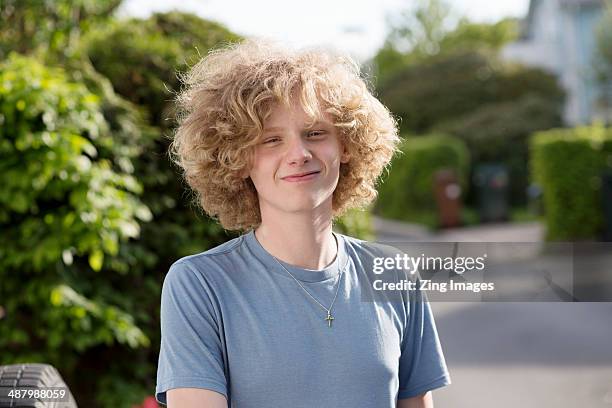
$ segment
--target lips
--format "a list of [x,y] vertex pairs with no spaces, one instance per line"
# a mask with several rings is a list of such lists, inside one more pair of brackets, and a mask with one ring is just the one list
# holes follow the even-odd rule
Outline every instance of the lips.
[[286,181],[297,181],[308,180],[315,177],[316,175],[320,173],[320,171],[312,171],[308,172],[303,172],[281,178]]

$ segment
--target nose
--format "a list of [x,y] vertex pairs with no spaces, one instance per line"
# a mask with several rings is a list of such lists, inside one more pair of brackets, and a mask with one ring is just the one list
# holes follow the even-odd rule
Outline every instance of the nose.
[[307,146],[300,136],[292,138],[288,145],[286,156],[288,164],[295,164],[300,165],[306,163],[312,159],[312,155]]

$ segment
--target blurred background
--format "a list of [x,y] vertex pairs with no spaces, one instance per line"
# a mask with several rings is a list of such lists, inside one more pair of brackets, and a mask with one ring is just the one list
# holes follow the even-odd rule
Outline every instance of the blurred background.
[[[174,125],[173,97],[180,86],[178,77],[215,46],[253,36],[277,38],[296,46],[325,45],[350,54],[360,64],[373,92],[399,118],[403,151],[380,181],[378,201],[370,208],[349,213],[334,224],[337,231],[361,238],[382,241],[438,241],[612,242],[612,8],[605,0],[452,0],[314,1],[294,5],[274,0],[251,2],[241,0],[0,0],[0,363],[41,362],[56,365],[82,407],[153,407],[159,339],[159,305],[161,285],[169,266],[180,257],[209,249],[234,237],[196,209],[177,169],[168,160],[167,149]],[[612,298],[595,303],[560,303],[548,304],[433,304],[454,384],[434,394],[439,407],[537,407],[612,406]]]

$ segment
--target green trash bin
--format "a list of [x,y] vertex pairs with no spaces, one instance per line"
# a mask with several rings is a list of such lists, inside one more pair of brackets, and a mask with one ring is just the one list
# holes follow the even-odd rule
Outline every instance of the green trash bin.
[[477,202],[479,217],[481,222],[492,222],[507,221],[509,217],[508,192],[509,182],[508,169],[504,164],[496,163],[483,163],[475,167],[473,180],[477,196]]

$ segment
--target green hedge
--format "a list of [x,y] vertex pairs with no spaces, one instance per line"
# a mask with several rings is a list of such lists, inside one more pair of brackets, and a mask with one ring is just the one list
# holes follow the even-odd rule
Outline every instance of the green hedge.
[[461,140],[444,135],[429,135],[427,136],[412,136],[404,140],[400,147],[401,153],[392,162],[390,171],[379,188],[379,195],[376,206],[376,213],[384,217],[411,222],[423,223],[431,227],[439,226],[433,185],[435,172],[445,167],[454,170],[458,176],[462,189],[466,189],[469,164],[469,154],[465,145]]
[[548,240],[564,240],[597,239],[603,227],[603,215],[600,176],[605,169],[612,169],[612,129],[595,126],[570,129],[558,129],[535,133],[530,142],[531,158],[530,166],[533,180],[543,188],[543,201]]

